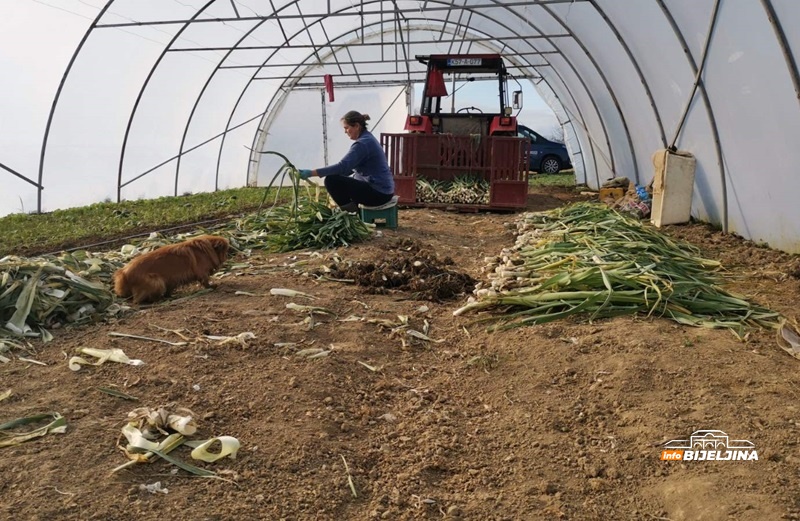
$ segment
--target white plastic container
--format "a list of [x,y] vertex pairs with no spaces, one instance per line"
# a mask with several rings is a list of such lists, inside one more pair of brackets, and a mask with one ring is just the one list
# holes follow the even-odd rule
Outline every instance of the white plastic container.
[[687,223],[690,218],[696,163],[694,156],[687,152],[678,151],[674,152],[666,149],[656,151],[652,158],[655,169],[652,194],[651,222],[657,227],[670,224]]

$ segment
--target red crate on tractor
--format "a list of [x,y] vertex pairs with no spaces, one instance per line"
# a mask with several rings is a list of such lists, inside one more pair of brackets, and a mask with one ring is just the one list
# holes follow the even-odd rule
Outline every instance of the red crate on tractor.
[[[406,126],[407,134],[381,134],[381,142],[393,173],[400,205],[438,207],[455,207],[461,209],[513,209],[526,207],[530,141],[516,136],[517,124],[507,100],[506,78],[507,73],[501,57],[496,54],[476,54],[472,55],[443,55],[417,56],[418,60],[428,65],[420,115],[408,115]],[[476,80],[474,75],[492,79],[498,83],[499,99],[499,113],[485,113],[474,107],[465,107],[456,111],[454,97],[450,112],[442,112],[441,99],[448,96],[444,77],[445,73],[452,74],[454,86],[456,79],[466,82]],[[431,203],[418,200],[417,181],[420,177],[432,182],[448,182],[461,177],[477,180],[489,185],[489,199],[478,204]]]
[[399,197],[399,203],[412,206],[445,207],[455,205],[448,203],[422,203],[417,201],[416,186],[418,177],[439,181],[450,181],[459,176],[473,176],[488,182],[490,186],[489,204],[468,206],[489,209],[511,209],[526,207],[528,183],[527,168],[528,141],[514,137],[498,136],[477,138],[442,134],[381,134],[381,141],[394,174],[395,192]]

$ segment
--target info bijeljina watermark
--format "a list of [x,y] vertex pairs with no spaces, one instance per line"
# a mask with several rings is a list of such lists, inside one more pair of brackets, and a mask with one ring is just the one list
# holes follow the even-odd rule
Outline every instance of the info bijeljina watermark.
[[753,443],[748,440],[733,440],[724,432],[720,430],[697,430],[687,439],[674,439],[663,444],[660,459],[664,461],[758,461],[758,454]]

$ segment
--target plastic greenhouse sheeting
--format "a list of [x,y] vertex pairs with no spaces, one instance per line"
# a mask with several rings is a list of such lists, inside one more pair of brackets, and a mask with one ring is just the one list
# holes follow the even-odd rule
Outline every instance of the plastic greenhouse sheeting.
[[[674,146],[697,157],[691,215],[739,235],[787,251],[800,253],[800,176],[796,175],[800,148],[792,142],[800,133],[800,2],[793,0],[547,0],[532,1],[466,0],[457,4],[443,1],[257,0],[13,0],[0,5],[0,214],[51,210],[102,201],[154,197],[266,183],[278,165],[256,151],[279,150],[301,167],[311,168],[336,161],[349,144],[339,125],[339,117],[350,109],[371,113],[374,132],[402,132],[405,115],[414,110],[413,87],[425,74],[415,55],[500,52],[516,80],[546,99],[564,132],[578,181],[595,188],[611,177],[624,176],[646,185],[653,177],[652,155],[656,150]],[[335,102],[327,99],[324,75],[332,75],[336,91]]]

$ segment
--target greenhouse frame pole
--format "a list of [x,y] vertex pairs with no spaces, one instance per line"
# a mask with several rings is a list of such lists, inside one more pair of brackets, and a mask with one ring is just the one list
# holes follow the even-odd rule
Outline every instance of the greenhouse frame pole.
[[662,144],[666,149],[667,141],[664,125],[650,86],[645,77],[641,67],[635,57],[630,47],[624,39],[616,26],[598,4],[596,0],[589,0],[614,34],[620,44],[623,48],[636,71],[640,81],[645,89],[645,93],[651,106],[658,128]]
[[[607,90],[616,109],[623,126],[634,171],[635,182],[639,185],[640,181],[639,168],[634,146],[627,120],[620,104],[617,96],[606,75],[588,48],[583,43],[555,12],[546,5],[541,7],[556,20],[561,25],[563,29],[567,30],[572,38],[586,55],[592,64]],[[612,166],[612,170],[616,176],[618,174],[614,162],[613,152],[611,152]],[[611,145],[609,142],[609,147],[611,150]]]
[[4,169],[13,175],[30,184],[42,190],[42,186],[43,185],[39,184],[13,169],[7,166],[0,162],[0,168]]
[[[243,98],[245,93],[255,79],[259,71],[258,68],[253,75],[250,81],[245,85],[236,102],[231,112],[228,122],[226,126],[229,126],[234,114]],[[257,143],[261,141],[265,136],[261,135],[265,127],[265,123],[263,121],[258,127],[256,131],[254,136],[252,149],[255,150],[257,147]],[[251,157],[249,162],[248,173],[248,184],[253,183],[252,177],[250,172],[253,168],[253,165],[258,163],[258,156],[253,152],[251,152]],[[222,154],[224,150],[224,143],[225,139],[224,135],[222,141],[220,144],[220,148],[218,153],[217,166],[217,170],[219,170],[221,164],[221,160]],[[278,95],[278,93],[276,92],[266,106],[270,107],[273,103]],[[271,53],[264,61],[264,65],[270,60],[275,53]],[[330,39],[324,46],[330,47],[333,49]],[[515,32],[515,31],[508,27],[504,27],[510,31],[510,33],[515,34],[519,34]],[[324,20],[322,19],[316,21],[312,23],[320,23]],[[350,46],[349,45],[340,45],[339,48]],[[297,81],[295,80],[291,87],[293,87],[296,85]],[[265,112],[265,114],[269,114],[269,107]],[[429,19],[425,19],[426,22],[430,23]],[[409,18],[404,18],[408,23]],[[269,116],[265,116],[265,118],[269,119]],[[535,65],[530,64],[531,68]],[[497,40],[496,39],[490,39],[493,41]],[[355,31],[357,35],[357,29],[353,31]],[[352,16],[354,14],[348,13]],[[340,14],[339,12],[334,14]],[[289,41],[288,37],[286,41]],[[276,49],[276,51],[280,49]]]
[[[156,60],[153,64],[138,93],[129,117],[121,147],[119,160],[117,190],[117,202],[121,202],[121,192],[123,187],[153,171],[152,169],[129,180],[123,183],[122,179],[124,166],[124,161],[129,137],[133,122],[140,103],[147,88],[155,72],[165,56],[170,47],[182,34],[189,27],[188,23],[181,27],[163,49]],[[199,16],[217,0],[209,0],[193,17]],[[163,166],[166,162],[159,165]]]
[[785,33],[772,4],[771,0],[761,0],[763,6],[767,14],[768,20],[772,26],[779,44],[792,80],[796,96],[800,103],[800,75],[797,62],[793,54]]
[[[723,233],[728,233],[729,226],[728,219],[728,204],[726,172],[723,159],[719,131],[711,102],[704,84],[701,82],[698,87],[706,109],[715,145],[718,165],[720,172],[721,188],[723,203],[721,224]],[[665,16],[685,54],[687,60],[695,76],[698,72],[698,66],[691,53],[687,42],[680,28],[663,0],[656,0]]]
[[65,84],[75,62],[83,47],[94,29],[115,0],[109,0],[106,4],[99,12],[83,36],[73,53],[63,74],[58,86],[52,103],[50,109],[44,132],[39,161],[38,175],[37,204],[37,212],[42,213],[43,174],[46,151],[55,111]]

